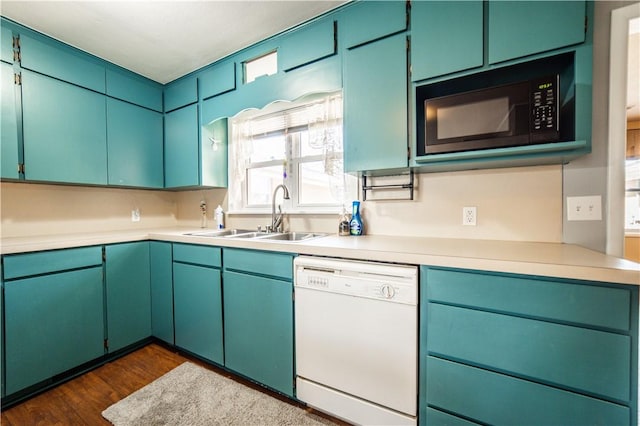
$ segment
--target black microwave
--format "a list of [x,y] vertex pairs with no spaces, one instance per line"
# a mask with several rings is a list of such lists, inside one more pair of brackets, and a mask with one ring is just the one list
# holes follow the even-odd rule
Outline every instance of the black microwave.
[[[435,154],[551,143],[574,140],[574,109],[572,81],[561,68],[556,73],[543,75],[525,75],[525,79],[516,79],[523,74],[516,69],[503,70],[498,74],[492,74],[447,82],[423,92],[417,91],[417,125],[418,156]],[[538,72],[547,71],[558,67],[538,66]]]

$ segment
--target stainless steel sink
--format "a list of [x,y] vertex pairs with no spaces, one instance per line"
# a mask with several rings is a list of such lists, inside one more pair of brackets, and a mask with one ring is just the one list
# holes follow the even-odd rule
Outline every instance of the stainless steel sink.
[[254,230],[232,229],[226,229],[228,230],[209,231],[195,232],[183,234],[186,235],[204,237],[220,237],[235,236],[253,233],[255,234],[257,232]]
[[263,236],[270,235],[266,232],[264,231],[245,231],[243,232],[237,232],[234,234],[225,235],[224,237],[227,238],[249,238],[249,239],[262,237]]
[[270,234],[259,238],[262,240],[266,240],[287,241],[294,242],[305,241],[326,236],[328,234],[322,233],[293,232],[288,232],[284,233]]

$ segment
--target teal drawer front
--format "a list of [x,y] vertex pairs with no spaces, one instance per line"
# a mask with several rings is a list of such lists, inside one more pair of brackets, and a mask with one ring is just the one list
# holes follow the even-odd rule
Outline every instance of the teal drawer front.
[[12,255],[8,255],[4,257],[4,280],[27,276],[49,273],[59,271],[74,269],[98,265],[102,265],[102,248],[99,246],[67,249],[55,251],[50,251]]
[[194,103],[198,101],[197,84],[197,80],[194,76],[168,85],[165,89],[164,94],[164,108],[165,112],[174,110],[183,106]]
[[432,408],[426,408],[426,425],[449,426],[474,426],[478,425],[478,424],[446,413]]
[[20,35],[21,63],[22,67],[42,73],[95,91],[101,93],[105,93],[105,67],[82,56],[63,46],[57,46],[53,42],[47,43],[35,39],[25,35]]
[[289,254],[248,250],[230,249],[224,249],[224,265],[225,269],[243,271],[263,275],[282,278],[291,280],[293,276],[293,256]]
[[349,48],[363,44],[367,42],[381,38],[391,34],[405,30],[407,26],[407,14],[405,1],[362,1],[351,6],[341,14],[342,18],[339,29],[339,37],[344,37],[344,47]]
[[485,424],[520,425],[626,425],[631,421],[629,408],[615,404],[500,374],[432,357],[427,357],[427,403],[434,408],[443,407],[448,411]]
[[426,278],[427,286],[427,299],[434,301],[518,314],[626,331],[630,330],[631,291],[624,289],[602,287],[595,285],[583,285],[508,276],[428,269]]
[[587,392],[626,403],[630,400],[631,372],[631,340],[629,336],[522,318],[450,306],[429,303],[427,307],[429,330],[427,334],[427,346],[429,353],[467,362],[543,382]]
[[162,101],[163,92],[162,86],[154,82],[133,74],[118,70],[106,69],[106,89],[107,95],[133,103],[159,112],[163,112]]
[[[204,99],[236,89],[235,62],[231,61],[223,63],[214,65],[198,76],[199,84],[198,84],[200,99]],[[206,116],[204,120],[206,123]]]
[[173,260],[177,262],[181,262],[206,266],[215,267],[221,267],[221,249],[216,247],[182,244],[173,244]]

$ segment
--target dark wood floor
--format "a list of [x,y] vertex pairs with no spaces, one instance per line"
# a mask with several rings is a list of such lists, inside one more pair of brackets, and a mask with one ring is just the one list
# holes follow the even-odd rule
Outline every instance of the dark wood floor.
[[101,415],[102,411],[111,405],[161,376],[186,361],[194,361],[156,344],[150,344],[117,360],[108,363],[92,371],[28,400],[1,413],[1,422],[2,426],[19,425],[111,425]]
[[[246,385],[263,390],[258,386],[241,379],[236,378],[225,372],[196,359],[169,349],[157,344],[151,344],[109,363],[2,412],[0,422],[2,426],[49,425],[111,425],[101,415],[102,411],[111,405],[156,379],[186,361],[190,361],[235,379]],[[266,392],[287,402],[287,399],[279,395]],[[339,425],[347,424],[333,419]]]

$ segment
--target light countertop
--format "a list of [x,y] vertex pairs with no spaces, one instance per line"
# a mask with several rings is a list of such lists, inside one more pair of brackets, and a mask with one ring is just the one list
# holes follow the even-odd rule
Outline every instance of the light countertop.
[[0,240],[0,250],[2,254],[8,254],[86,246],[148,240],[166,241],[274,251],[365,260],[458,268],[607,282],[636,285],[640,285],[640,264],[604,254],[571,244],[462,239],[386,236],[367,235],[356,237],[341,237],[333,235],[302,242],[286,242],[189,236],[185,233],[203,231],[202,229],[184,228],[162,228],[130,231],[118,231],[33,237],[7,238]]

